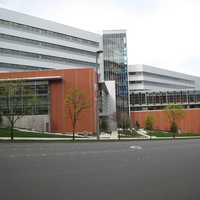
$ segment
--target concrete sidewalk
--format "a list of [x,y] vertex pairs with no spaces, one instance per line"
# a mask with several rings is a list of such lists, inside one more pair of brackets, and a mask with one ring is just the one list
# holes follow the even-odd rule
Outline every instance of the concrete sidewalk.
[[[16,141],[72,141],[72,138],[43,138],[21,137],[17,137],[13,139]],[[171,140],[188,139],[200,139],[200,136],[189,136],[187,137],[175,137],[177,138],[169,137],[155,137],[151,138],[151,140]],[[145,138],[141,137],[135,138],[137,137],[126,137],[128,138],[123,137],[123,139],[121,136],[120,141],[134,141],[134,140],[138,141],[142,141],[146,140],[146,141],[150,140],[150,138]],[[101,138],[100,136],[100,141],[117,141],[119,140],[117,136],[116,138],[116,134],[115,134],[109,138]],[[97,138],[95,137],[90,137],[86,138],[75,138],[75,141],[97,141]],[[10,137],[0,137],[0,141],[10,141]]]
[[118,139],[118,132],[117,131],[113,131],[111,135],[110,139],[115,139],[113,140]]

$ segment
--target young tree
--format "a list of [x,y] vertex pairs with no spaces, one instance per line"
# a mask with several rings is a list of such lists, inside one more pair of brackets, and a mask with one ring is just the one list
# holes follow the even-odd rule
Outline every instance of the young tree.
[[145,119],[145,129],[147,129],[149,131],[150,135],[150,140],[151,138],[151,131],[153,130],[155,122],[155,119],[153,115],[148,115]]
[[1,81],[0,84],[0,109],[2,116],[6,117],[9,123],[11,142],[15,141],[14,140],[14,129],[16,122],[24,116],[28,111],[32,109],[33,98],[36,98],[30,93],[33,93],[33,91],[25,91],[28,93],[29,97],[29,102],[26,103],[26,106],[24,106],[25,81],[18,79],[10,81]]
[[155,119],[153,115],[148,115],[145,119],[145,129],[150,130],[148,131],[152,131],[154,127]]
[[79,119],[79,117],[81,112],[89,107],[89,102],[86,97],[85,94],[79,89],[78,88],[70,90],[66,96],[66,98],[65,102],[67,106],[69,116],[72,124],[73,140],[74,142],[75,138],[75,133],[77,122]]
[[1,126],[3,121],[2,114],[1,112],[0,114],[0,126]]
[[185,112],[182,106],[174,104],[172,104],[168,105],[165,109],[165,111],[167,115],[168,119],[170,123],[170,130],[173,134],[173,137],[175,137],[175,136],[178,131],[178,124],[177,126],[178,121],[179,121],[184,118],[185,114]]

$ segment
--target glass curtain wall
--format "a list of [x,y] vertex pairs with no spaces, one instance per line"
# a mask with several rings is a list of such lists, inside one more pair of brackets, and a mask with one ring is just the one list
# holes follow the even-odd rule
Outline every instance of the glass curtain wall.
[[129,106],[128,85],[128,77],[127,56],[127,44],[126,31],[105,31],[103,34],[103,40],[104,62],[104,79],[107,80],[115,80],[116,86],[116,115],[118,124],[118,128],[119,126],[121,118],[122,115],[127,114],[129,115]]
[[[11,111],[16,114],[25,115],[47,115],[49,111],[50,102],[49,97],[50,95],[49,90],[49,86],[48,81],[42,80],[34,80],[32,81],[25,81],[19,85],[20,84],[16,81],[11,84],[18,84],[15,89],[15,93],[9,95],[5,92],[6,84],[6,83],[9,84],[9,82],[5,82],[4,84],[0,83],[0,113],[3,114],[9,114]],[[7,105],[9,104],[14,104],[12,105]],[[9,90],[9,88],[6,89],[7,90]]]

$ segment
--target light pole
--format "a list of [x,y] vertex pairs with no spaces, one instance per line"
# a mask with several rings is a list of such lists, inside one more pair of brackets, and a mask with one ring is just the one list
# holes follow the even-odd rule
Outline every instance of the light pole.
[[98,62],[100,54],[104,53],[103,52],[102,50],[98,50],[96,53],[96,70],[97,80],[96,95],[96,130],[97,140],[100,140],[100,136],[99,125],[99,75],[100,73],[99,64]]

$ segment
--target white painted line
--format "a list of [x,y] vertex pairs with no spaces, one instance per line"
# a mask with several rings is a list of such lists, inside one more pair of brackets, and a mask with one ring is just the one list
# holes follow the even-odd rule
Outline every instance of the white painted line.
[[41,154],[41,156],[45,156],[44,157],[48,155],[46,154]]
[[142,148],[142,147],[137,145],[134,145],[129,147],[130,149],[134,149],[141,150]]

